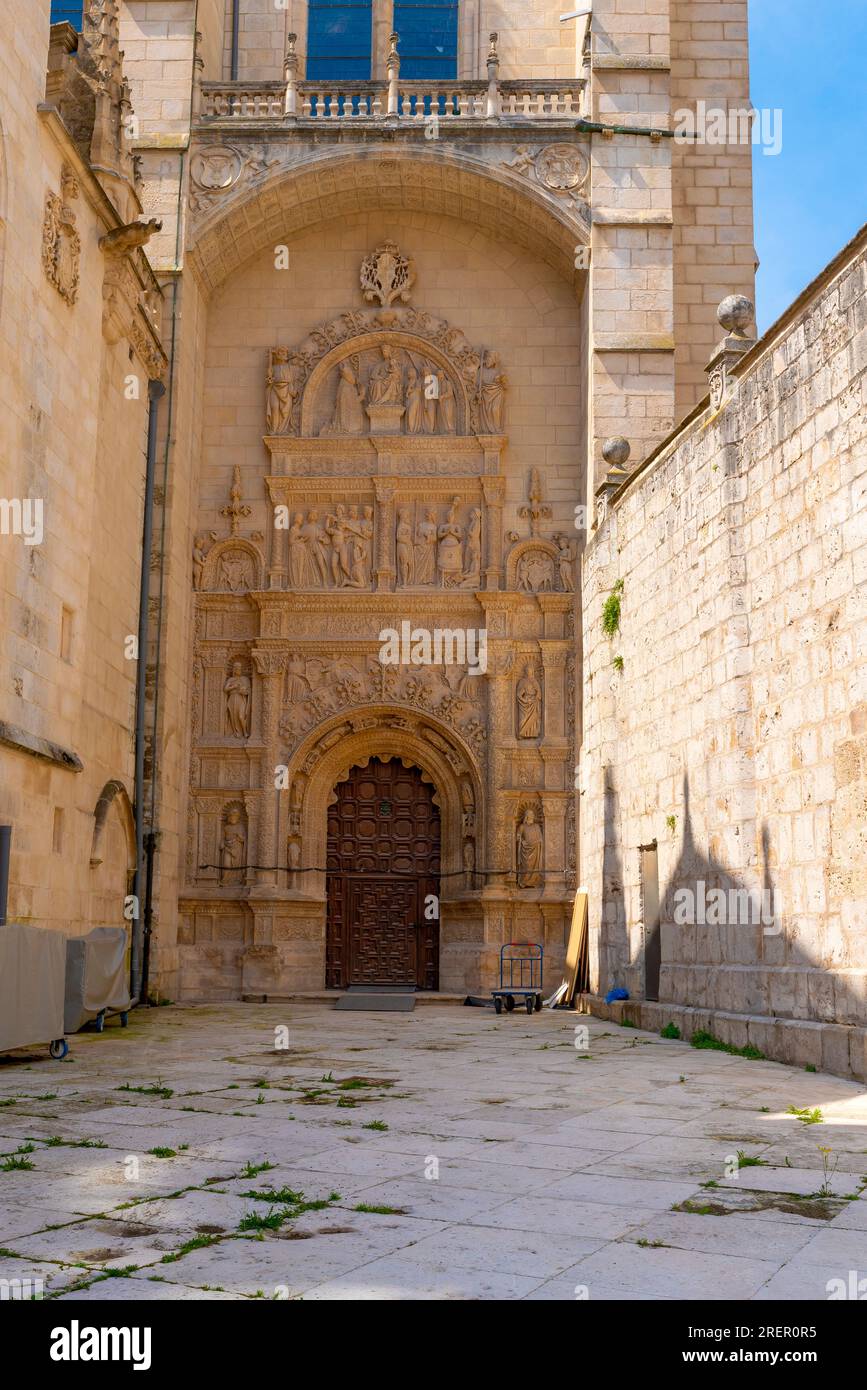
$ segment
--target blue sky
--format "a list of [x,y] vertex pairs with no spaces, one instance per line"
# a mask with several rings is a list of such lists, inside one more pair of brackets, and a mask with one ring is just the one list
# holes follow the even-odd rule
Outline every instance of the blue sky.
[[780,155],[766,156],[754,145],[754,179],[756,246],[761,263],[757,281],[757,316],[760,333],[766,329],[867,219],[867,0],[750,0],[751,96],[754,107],[783,109],[783,141]]

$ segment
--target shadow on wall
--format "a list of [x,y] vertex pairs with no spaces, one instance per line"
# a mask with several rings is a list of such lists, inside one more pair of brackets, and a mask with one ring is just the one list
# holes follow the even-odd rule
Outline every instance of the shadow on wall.
[[[734,1013],[826,1022],[865,1024],[867,1017],[864,1000],[842,970],[832,971],[822,962],[799,931],[797,916],[779,898],[770,867],[774,857],[768,824],[762,823],[760,835],[761,887],[750,886],[696,845],[690,808],[688,775],[683,776],[684,825],[680,855],[660,895],[661,959],[659,998],[661,1002]],[[605,768],[602,931],[599,950],[600,994],[615,986],[626,986],[633,998],[644,997],[644,951],[631,952],[626,912],[616,792],[612,768]]]

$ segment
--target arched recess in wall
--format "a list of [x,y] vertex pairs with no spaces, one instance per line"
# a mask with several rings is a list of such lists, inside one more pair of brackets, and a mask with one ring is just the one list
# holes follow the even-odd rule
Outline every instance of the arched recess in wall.
[[274,243],[276,228],[283,241],[315,224],[368,209],[436,212],[462,220],[500,241],[538,256],[580,292],[587,274],[575,269],[575,247],[589,242],[589,226],[563,204],[510,165],[495,165],[461,153],[369,147],[361,159],[357,148],[332,150],[306,158],[289,167],[275,167],[263,175],[250,171],[250,163],[228,145],[214,153],[224,171],[219,192],[207,186],[208,145],[203,145],[193,154],[194,209],[188,255],[207,293],[219,288],[237,269]]
[[124,784],[114,778],[105,784],[96,803],[90,855],[90,908],[88,917],[93,926],[124,924],[124,900],[131,891],[136,867],[136,841],[134,816],[131,802]]

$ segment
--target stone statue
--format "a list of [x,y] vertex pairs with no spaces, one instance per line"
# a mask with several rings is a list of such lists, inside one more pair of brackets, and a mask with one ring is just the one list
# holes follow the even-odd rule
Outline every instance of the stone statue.
[[250,678],[244,674],[242,661],[233,661],[231,672],[223,687],[226,700],[226,715],[229,732],[233,737],[248,739],[250,732],[250,710],[252,686]]
[[193,553],[193,586],[196,591],[200,591],[203,587],[204,569],[208,551],[207,538],[203,536],[198,536],[194,538]]
[[517,708],[517,737],[527,739],[536,739],[541,735],[542,723],[542,690],[531,662],[527,662],[524,675],[519,681],[516,688]]
[[454,387],[450,378],[447,374],[443,373],[438,376],[439,386],[438,408],[439,426],[441,433],[456,433],[456,401]]
[[220,847],[221,878],[225,881],[241,881],[246,863],[246,832],[243,824],[241,811],[234,806],[227,814],[223,837]]
[[424,520],[418,523],[416,530],[415,547],[415,583],[419,585],[434,583],[436,576],[437,525],[434,509],[427,509],[424,514]]
[[322,433],[339,435],[364,433],[365,421],[362,409],[365,393],[359,388],[358,379],[359,358],[354,356],[345,360],[339,365],[335,409],[331,424]]
[[481,572],[481,510],[473,509],[470,515],[464,554],[464,578],[479,581]]
[[398,582],[403,588],[413,584],[414,566],[414,557],[411,516],[410,511],[404,507],[398,510],[396,533],[396,557]]
[[462,578],[462,547],[463,535],[462,528],[455,518],[460,499],[454,497],[448,510],[446,520],[438,529],[437,566],[443,587],[454,587]]
[[305,699],[310,692],[310,686],[305,674],[305,663],[302,657],[296,653],[290,657],[288,664],[286,687],[286,698],[289,703],[295,703]]
[[474,885],[475,857],[475,846],[473,840],[468,839],[464,841],[462,854],[465,879],[465,886],[471,889]]
[[293,873],[299,871],[301,860],[301,844],[296,840],[290,840],[288,847],[287,863],[289,871]]
[[499,369],[499,355],[492,351],[485,351],[480,374],[479,397],[479,410],[480,432],[484,434],[502,434],[504,416],[505,392],[507,388],[507,378]]
[[328,537],[319,523],[319,511],[314,508],[308,511],[307,519],[300,533],[306,543],[307,561],[307,569],[311,584],[315,587],[327,588],[328,574],[328,558],[329,544]]
[[531,888],[538,887],[542,880],[543,835],[541,827],[536,821],[533,809],[527,809],[518,828],[516,845],[517,851],[517,885],[522,888]]
[[574,572],[574,562],[575,556],[571,541],[564,534],[560,534],[555,537],[558,549],[558,569],[561,587],[564,592],[573,592],[575,587]]
[[294,515],[288,534],[288,567],[289,587],[296,590],[302,590],[312,586],[312,574],[303,514],[299,512]]
[[402,405],[402,370],[393,348],[386,343],[381,349],[382,361],[370,372],[368,398],[370,404],[393,404]]
[[406,412],[405,416],[407,432],[411,434],[419,434],[424,430],[425,422],[424,381],[413,363],[408,367],[406,393]]
[[283,347],[272,350],[270,366],[266,378],[266,426],[269,434],[274,435],[286,433],[290,427],[296,399],[299,388],[297,361],[291,360],[289,351]]
[[436,433],[437,409],[437,404],[439,396],[439,377],[430,370],[423,376],[423,418],[424,432],[431,434]]
[[344,505],[338,502],[334,514],[327,515],[325,519],[325,530],[330,539],[331,547],[329,561],[331,577],[334,587],[342,587],[349,576],[348,563],[344,564],[347,559],[346,547],[349,538]]

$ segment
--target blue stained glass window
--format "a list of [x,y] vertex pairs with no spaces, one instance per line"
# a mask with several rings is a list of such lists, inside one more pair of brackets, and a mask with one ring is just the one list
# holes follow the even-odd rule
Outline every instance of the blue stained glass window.
[[343,0],[308,0],[307,75],[309,80],[352,79],[366,80],[371,77],[372,9],[371,0],[359,0],[355,3],[347,3]]
[[50,20],[51,24],[66,22],[70,23],[77,30],[81,31],[83,7],[83,0],[52,0],[50,14]]
[[394,0],[394,29],[400,35],[401,77],[410,80],[445,78],[456,78],[457,72],[458,0],[445,0],[439,4],[424,0],[414,4],[412,0]]

